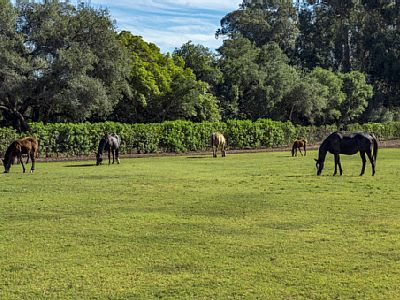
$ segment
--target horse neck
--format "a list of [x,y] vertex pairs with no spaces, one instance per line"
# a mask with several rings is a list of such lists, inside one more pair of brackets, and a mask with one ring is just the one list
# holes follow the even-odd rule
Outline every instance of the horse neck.
[[13,142],[7,149],[5,155],[5,159],[11,161],[13,161],[16,155],[16,142]]
[[326,141],[325,141],[320,145],[319,150],[318,161],[323,162],[324,162],[324,161],[326,157],[327,151],[328,153],[327,147],[328,145]]
[[98,154],[103,154],[104,151],[107,146],[108,142],[108,139],[106,138],[102,138],[99,144],[98,150]]

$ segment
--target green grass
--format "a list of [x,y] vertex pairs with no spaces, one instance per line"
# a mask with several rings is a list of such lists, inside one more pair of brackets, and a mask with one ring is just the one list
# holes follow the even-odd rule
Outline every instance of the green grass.
[[323,176],[317,178],[314,162],[315,152],[309,152],[307,157],[291,158],[287,152],[226,155],[213,160],[212,155],[191,157],[182,156],[122,159],[121,165],[85,166],[86,162],[39,163],[35,174],[22,174],[20,165],[12,166],[10,174],[0,174],[0,299],[147,299],[151,298],[254,299],[397,299],[400,294],[400,194],[398,186],[400,167],[400,149],[382,149],[378,156],[376,177],[372,177],[369,162],[364,177],[359,177],[361,162],[359,156],[342,156],[344,176],[333,177],[333,158],[328,154]]

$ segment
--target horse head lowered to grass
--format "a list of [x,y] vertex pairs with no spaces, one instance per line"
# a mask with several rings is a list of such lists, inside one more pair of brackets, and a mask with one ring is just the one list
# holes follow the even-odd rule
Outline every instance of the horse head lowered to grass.
[[324,167],[324,163],[327,152],[328,152],[334,155],[335,169],[333,176],[337,174],[337,168],[339,165],[340,175],[342,175],[342,168],[339,154],[353,155],[359,152],[362,160],[362,167],[360,176],[364,174],[366,161],[365,154],[368,156],[372,166],[372,175],[375,175],[375,170],[378,147],[378,143],[376,137],[372,134],[364,132],[359,132],[346,134],[339,132],[334,132],[327,137],[322,143],[319,148],[318,160],[316,158],[317,175],[320,175]]
[[16,158],[20,161],[24,174],[26,170],[22,158],[22,154],[27,154],[31,159],[32,164],[30,172],[32,173],[35,169],[35,160],[38,156],[38,143],[36,139],[32,137],[25,137],[25,138],[14,140],[9,146],[6,151],[4,159],[2,160],[4,165],[5,169],[4,173],[8,173],[10,169]]
[[112,152],[113,161],[112,161],[113,165],[116,158],[118,164],[120,163],[119,156],[119,150],[121,142],[119,136],[115,134],[105,134],[101,139],[99,143],[98,150],[96,154],[96,164],[99,165],[102,163],[103,159],[103,152],[106,151],[108,152],[109,165],[111,162],[111,154]]

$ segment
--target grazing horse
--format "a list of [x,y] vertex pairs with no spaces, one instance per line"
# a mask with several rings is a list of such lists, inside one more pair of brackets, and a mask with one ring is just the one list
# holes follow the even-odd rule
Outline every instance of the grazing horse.
[[322,143],[319,148],[319,152],[318,159],[316,159],[317,175],[320,175],[323,169],[326,155],[329,152],[334,155],[335,169],[333,176],[337,174],[337,166],[339,166],[340,174],[342,176],[342,168],[339,154],[353,155],[359,152],[362,160],[362,167],[360,176],[364,175],[366,159],[365,156],[366,153],[372,165],[372,177],[375,173],[375,168],[378,149],[378,143],[376,137],[372,134],[361,132],[346,134],[339,132],[334,132],[327,137]]
[[109,164],[111,163],[111,152],[112,154],[113,159],[112,163],[114,164],[115,157],[116,159],[118,164],[120,163],[119,156],[120,139],[118,135],[114,134],[105,134],[101,139],[99,143],[98,150],[96,154],[96,163],[97,165],[101,164],[103,160],[102,156],[104,151],[107,150],[108,154]]
[[297,156],[297,151],[298,149],[303,157],[303,152],[302,154],[301,149],[302,147],[304,151],[304,156],[306,156],[306,148],[307,140],[303,139],[299,139],[294,141],[291,152],[292,153],[292,157],[295,156]]
[[213,149],[213,157],[217,157],[217,153],[218,149],[220,149],[222,154],[222,158],[226,156],[225,146],[226,142],[225,138],[222,134],[218,132],[214,132],[211,136],[211,145]]
[[7,149],[5,155],[3,162],[5,169],[4,173],[8,173],[12,164],[13,164],[16,157],[20,162],[22,166],[24,174],[26,170],[22,158],[22,154],[26,154],[31,158],[32,164],[30,172],[32,173],[35,169],[35,160],[38,156],[38,144],[37,140],[32,137],[24,137],[26,138],[19,139],[12,142]]

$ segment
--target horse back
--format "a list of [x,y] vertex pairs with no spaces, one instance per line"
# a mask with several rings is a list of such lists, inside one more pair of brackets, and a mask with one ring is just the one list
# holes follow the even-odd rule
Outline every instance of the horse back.
[[366,151],[372,147],[373,143],[373,137],[368,133],[362,132],[358,132],[347,134],[336,132],[331,134],[328,138],[331,145],[332,150],[334,150],[329,152],[338,152],[341,154],[345,154],[350,155],[355,154],[360,151]]
[[38,151],[38,143],[36,139],[32,137],[24,137],[26,138],[19,139],[15,141],[17,150],[21,151],[22,154],[26,154],[33,153],[36,155]]
[[110,134],[112,135],[107,135],[107,146],[111,149],[109,150],[115,149],[119,149],[120,144],[120,140],[119,136],[115,134]]
[[212,145],[215,146],[224,146],[225,144],[225,137],[223,136],[224,135],[218,132],[216,132],[212,134]]

